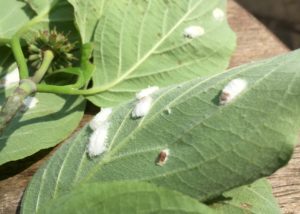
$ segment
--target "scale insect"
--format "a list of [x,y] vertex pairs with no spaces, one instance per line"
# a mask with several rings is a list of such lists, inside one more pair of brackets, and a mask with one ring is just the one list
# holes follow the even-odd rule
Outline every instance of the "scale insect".
[[108,135],[109,123],[107,122],[105,122],[93,132],[89,139],[89,142],[87,146],[87,152],[90,158],[92,158],[101,154],[107,149],[107,139]]
[[183,32],[184,37],[191,39],[199,37],[205,34],[205,30],[200,26],[190,26],[184,29],[184,34]]
[[225,14],[223,10],[219,8],[215,8],[213,11],[213,16],[215,19],[215,20],[219,21],[223,21],[225,16]]
[[100,112],[94,116],[94,118],[90,121],[89,125],[91,129],[95,131],[97,128],[101,126],[101,124],[102,124],[107,121],[107,120],[112,112],[112,109],[110,108],[102,108]]
[[140,92],[136,94],[136,97],[138,101],[135,106],[131,114],[132,118],[138,118],[143,117],[146,115],[147,115],[151,108],[152,102],[152,97],[149,95],[151,95],[160,89],[159,88],[158,86],[153,86],[141,90]]
[[170,153],[169,149],[165,149],[161,151],[160,152],[157,159],[156,164],[160,166],[161,166],[165,165],[168,159],[168,157]]
[[145,97],[149,96],[159,90],[159,87],[157,86],[153,86],[151,87],[150,87],[143,89],[138,93],[136,94],[136,98],[139,99],[141,99]]
[[140,99],[139,100],[134,108],[132,112],[132,118],[138,118],[146,116],[149,112],[151,108],[152,102],[152,98],[149,96],[145,96],[147,97],[144,97]]
[[220,94],[219,101],[220,105],[225,105],[229,103],[242,93],[246,88],[247,86],[247,81],[246,81],[242,79],[238,78],[232,80],[226,85],[222,91],[221,96]]

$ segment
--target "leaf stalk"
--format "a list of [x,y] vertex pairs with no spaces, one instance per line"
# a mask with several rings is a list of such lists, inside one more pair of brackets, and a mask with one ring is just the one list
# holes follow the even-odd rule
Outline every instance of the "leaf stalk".
[[20,42],[20,38],[17,36],[13,36],[11,40],[11,47],[15,58],[19,69],[20,78],[23,79],[25,79],[29,77],[28,66],[27,68],[26,60],[23,53]]
[[46,50],[43,54],[43,58],[42,63],[39,69],[37,70],[32,78],[33,82],[38,83],[40,82],[46,73],[54,58],[54,55],[52,51],[48,50]]

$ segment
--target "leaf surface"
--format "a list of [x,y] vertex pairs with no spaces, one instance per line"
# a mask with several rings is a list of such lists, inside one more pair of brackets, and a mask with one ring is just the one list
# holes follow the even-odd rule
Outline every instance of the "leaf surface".
[[75,13],[75,19],[77,27],[79,30],[81,36],[82,42],[83,43],[87,43],[93,40],[93,37],[96,26],[101,16],[102,16],[104,7],[107,1],[108,0],[88,0],[90,1],[82,0],[68,0],[72,5],[74,9]]
[[[205,76],[222,71],[228,66],[230,56],[235,46],[235,36],[227,24],[225,14],[223,20],[216,20],[212,13],[217,7],[226,13],[226,0],[213,0],[209,1],[199,0],[179,1],[175,0],[165,1],[155,1],[113,0],[109,4],[97,26],[94,39],[95,43],[94,60],[96,68],[93,78],[93,87],[92,92],[102,92],[87,97],[90,101],[99,106],[112,106],[129,99],[139,90],[150,85],[164,86],[189,80],[199,76]],[[204,34],[196,38],[191,39],[184,36],[186,29],[191,26],[197,26],[203,28]]]
[[34,16],[34,12],[24,2],[20,1],[12,0],[14,1],[8,0],[10,1],[4,0],[0,0],[0,6],[1,4],[0,11],[0,43],[1,45],[1,40],[10,39],[18,30],[20,28],[25,24],[29,22],[30,19]]
[[[85,102],[82,98],[70,97],[72,96],[66,97],[50,94],[42,93],[44,94],[37,94],[36,97],[40,102],[33,108],[28,110],[24,113],[19,113],[13,120],[5,130],[0,137],[0,165],[10,161],[18,160],[31,155],[42,149],[48,148],[54,146],[69,136],[72,131],[77,127],[82,117],[85,106]],[[0,104],[3,104],[6,95],[2,92],[0,98]]]
[[213,213],[212,209],[200,203],[196,200],[183,194],[156,186],[152,184],[136,182],[130,182],[97,183],[87,184],[76,189],[68,194],[61,197],[44,206],[40,213],[46,214],[55,213],[95,213],[110,214],[114,213],[123,214],[157,213],[172,214],[208,214]]
[[18,30],[18,34],[28,41],[30,41],[34,39],[38,31],[45,31],[55,29],[59,32],[63,32],[68,35],[71,40],[78,40],[78,35],[75,28],[74,23],[74,14],[72,6],[68,2],[67,0],[28,0],[27,2],[36,13],[37,13],[35,17],[23,26]]
[[217,213],[240,214],[250,213],[257,214],[267,214],[265,213],[279,214],[281,213],[280,209],[275,199],[272,194],[272,190],[271,186],[266,179],[261,179],[256,181],[252,184],[240,187],[227,192],[222,195],[226,198],[222,201],[217,202],[219,203],[215,203],[210,207],[214,208]]
[[64,4],[67,2],[64,0],[25,0],[37,14],[46,13],[47,13],[53,8],[59,4]]
[[[116,107],[111,115],[107,151],[97,158],[91,160],[87,157],[86,148],[91,131],[88,127],[84,128],[71,140],[60,148],[44,167],[34,176],[27,190],[23,200],[23,213],[34,213],[42,204],[67,192],[76,186],[95,181],[99,182],[128,180],[145,181],[179,191],[203,201],[214,198],[231,189],[246,184],[251,183],[259,178],[270,175],[276,170],[287,163],[290,158],[297,139],[300,123],[300,51],[296,51],[286,55],[236,68],[204,80],[202,78],[166,88],[153,95],[153,101],[150,112],[145,117],[138,119],[132,119],[131,115],[137,101]],[[228,82],[236,78],[242,78],[248,82],[247,88],[234,100],[226,105],[219,105],[220,92]],[[160,152],[165,149],[169,149],[169,157],[164,166],[157,166],[156,162]]]

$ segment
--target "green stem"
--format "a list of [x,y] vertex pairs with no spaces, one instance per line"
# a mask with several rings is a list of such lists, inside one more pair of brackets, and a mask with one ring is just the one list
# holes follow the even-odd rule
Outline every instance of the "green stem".
[[91,95],[103,92],[104,91],[106,91],[107,90],[100,87],[88,89],[80,89],[76,88],[72,85],[73,86],[58,86],[43,84],[37,84],[37,92],[46,93],[55,93],[59,94],[78,95]]
[[36,85],[32,80],[28,79],[25,79],[21,81],[19,86],[14,90],[13,94],[9,96],[6,100],[6,101],[1,110],[0,115],[0,134],[16,114],[21,107],[23,106],[23,102],[26,97],[36,91]]
[[54,54],[50,50],[46,50],[43,55],[43,60],[41,65],[39,69],[37,70],[32,78],[32,79],[35,83],[39,83],[42,79],[47,71],[51,63],[54,58]]
[[59,86],[43,84],[37,84],[37,92],[46,93],[66,94],[71,95],[80,95],[80,91],[82,90],[79,90],[72,85],[64,86]]
[[11,47],[16,61],[19,69],[20,77],[22,79],[28,78],[29,74],[28,69],[24,55],[20,44],[20,40],[18,36],[14,36],[11,41]]

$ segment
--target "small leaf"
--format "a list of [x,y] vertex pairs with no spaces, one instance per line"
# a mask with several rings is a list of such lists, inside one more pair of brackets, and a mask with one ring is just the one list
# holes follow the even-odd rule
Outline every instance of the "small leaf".
[[18,30],[20,28],[25,24],[29,22],[29,21],[34,15],[34,13],[24,2],[15,0],[0,0],[0,6],[1,4],[0,11],[0,43],[1,45],[1,40],[8,39],[10,39]]
[[[35,108],[27,110],[24,114],[19,113],[0,136],[0,165],[10,161],[18,160],[31,155],[42,149],[48,148],[54,146],[66,138],[78,125],[82,117],[85,106],[85,102],[82,98],[70,97],[66,97],[50,94],[42,93],[44,94],[37,94],[36,98],[40,101]],[[3,93],[0,97],[0,104],[3,104],[5,97]]]
[[[93,91],[102,92],[86,97],[98,106],[111,106],[130,99],[137,91],[150,85],[164,86],[189,80],[199,76],[205,76],[222,71],[228,66],[230,56],[235,46],[235,36],[225,20],[221,21],[216,20],[213,15],[213,9],[220,8],[225,12],[226,0],[194,1],[178,1],[174,0],[168,1],[150,1],[112,0],[105,10],[103,17],[99,22],[94,37],[95,43],[94,60],[96,68],[93,78]],[[199,26],[204,29],[204,34],[193,39],[185,35],[185,29],[194,25]]]
[[[128,180],[145,181],[179,191],[203,201],[214,198],[231,189],[254,181],[262,177],[270,175],[276,170],[287,163],[293,152],[293,148],[296,142],[300,125],[300,51],[296,51],[289,54],[264,61],[247,65],[219,74],[207,79],[198,79],[179,85],[166,88],[152,95],[153,101],[150,111],[145,117],[138,119],[131,119],[132,111],[136,104],[136,100],[124,105],[118,106],[113,112],[109,119],[110,125],[106,152],[92,160],[87,157],[86,148],[91,131],[88,127],[81,130],[77,136],[61,147],[45,166],[34,176],[26,191],[23,201],[24,213],[34,213],[41,205],[66,193],[76,186],[90,182],[99,182]],[[237,78],[245,79],[247,86],[240,96],[225,105],[219,105],[220,92],[230,81]],[[157,159],[165,148],[169,150],[169,156],[163,166],[156,166]]]
[[265,178],[260,180],[256,181],[252,184],[240,187],[232,190],[223,194],[224,200],[213,204],[211,207],[215,209],[217,213],[240,214],[248,213],[263,214],[268,214],[266,213],[275,214],[280,214],[281,212],[279,207],[275,199],[272,194],[272,190],[271,186]]
[[68,0],[72,5],[74,7],[76,24],[81,36],[82,42],[83,43],[87,43],[93,40],[93,35],[97,24],[99,20],[102,15],[104,7],[107,2],[107,0],[88,0],[90,1],[82,0]]
[[200,203],[196,200],[180,193],[159,187],[152,184],[136,182],[113,182],[111,183],[95,183],[84,185],[65,195],[53,201],[49,204],[45,204],[39,213],[47,214],[54,213],[92,213],[111,214],[115,213],[122,214],[158,213],[183,214],[205,214],[214,213],[212,209]]

